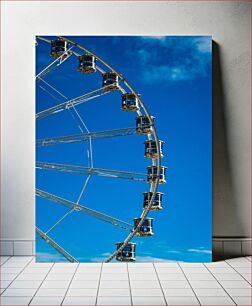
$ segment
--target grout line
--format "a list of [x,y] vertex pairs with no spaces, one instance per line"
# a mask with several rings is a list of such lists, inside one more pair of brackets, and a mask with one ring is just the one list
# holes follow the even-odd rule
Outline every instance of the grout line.
[[21,269],[19,273],[18,272],[16,276],[4,290],[0,295],[1,297],[2,295],[6,290],[6,289],[10,288],[9,287],[17,278],[25,269],[30,263],[33,259],[32,257],[31,260]]
[[55,264],[54,262],[53,264],[49,269],[45,276],[41,282],[41,283],[35,292],[33,296],[28,305],[30,305],[38,291],[41,287],[46,278],[54,266]]
[[161,282],[159,278],[158,271],[157,273],[156,267],[154,263],[152,263],[153,265],[153,267],[155,271],[159,284],[164,298],[166,305],[168,305],[168,303],[165,296],[163,288],[161,284]]
[[67,293],[70,288],[70,286],[76,273],[78,268],[80,264],[79,262],[74,272],[73,271],[73,275],[70,281],[67,289],[64,296],[62,301],[61,304],[62,305],[66,297]]
[[98,294],[99,292],[101,279],[103,267],[103,262],[101,265],[100,275],[99,278],[97,291],[95,305],[97,305],[98,299]]
[[224,288],[220,282],[211,271],[207,266],[203,263],[206,268],[215,279],[227,294],[235,304],[236,306],[237,304],[231,295],[229,295],[229,294],[225,288]]
[[201,303],[196,293],[195,292],[193,287],[192,286],[183,269],[179,263],[178,261],[178,266],[179,266],[186,279],[189,284],[190,287],[199,303],[200,306],[201,304]]
[[231,265],[228,263],[228,261],[225,262],[238,274],[251,286],[250,282],[244,277],[243,276],[242,274]]
[[133,305],[133,300],[132,296],[131,285],[129,271],[128,263],[126,263],[127,270],[128,276],[129,287],[130,293],[131,305]]

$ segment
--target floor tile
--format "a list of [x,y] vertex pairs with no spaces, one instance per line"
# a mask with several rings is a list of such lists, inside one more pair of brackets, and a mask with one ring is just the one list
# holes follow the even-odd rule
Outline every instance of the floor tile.
[[44,269],[50,268],[55,264],[51,263],[38,263],[32,262],[26,267],[33,268],[46,268]]
[[84,297],[86,296],[78,297],[72,297],[66,296],[62,304],[63,305],[67,305],[82,306],[86,305],[90,306],[95,305],[96,301],[96,297]]
[[133,305],[145,306],[149,305],[153,306],[157,305],[159,306],[166,305],[165,299],[162,297],[140,297],[134,296],[132,297],[133,303]]
[[46,280],[63,281],[62,280],[68,281],[66,280],[71,280],[73,276],[72,274],[60,274],[52,273],[54,274],[49,273],[46,277]]
[[123,305],[125,306],[132,305],[131,302],[131,298],[129,297],[108,297],[100,296],[97,301],[97,305],[117,305],[115,306]]
[[232,274],[236,272],[233,268],[229,267],[223,267],[225,268],[217,267],[208,267],[208,269],[209,269],[211,273],[216,274],[230,274],[230,273]]
[[178,263],[176,262],[165,262],[161,263],[154,263],[154,265],[156,268],[161,267],[161,268],[166,267],[179,267]]
[[12,256],[10,260],[10,261],[21,262],[28,262],[32,260],[33,258],[33,256]]
[[[12,280],[3,280],[1,279],[0,284],[1,288],[7,288],[12,282]],[[0,276],[1,277],[1,274]]]
[[14,306],[19,305],[25,306],[30,304],[29,303],[32,298],[33,297],[1,297],[1,306],[8,305],[12,305],[10,306],[16,305]]
[[226,290],[230,296],[251,296],[252,290],[251,292],[251,288],[227,288]]
[[214,297],[223,296],[227,296],[227,293],[221,288],[194,288],[195,295],[196,294],[199,298],[199,296],[203,296],[207,297],[210,296]]
[[190,286],[188,282],[189,281],[184,280],[180,281],[166,280],[160,280],[162,288],[190,288]]
[[40,285],[42,281],[20,281],[16,280],[13,282],[12,283],[9,288],[12,289],[27,289],[38,288]]
[[227,297],[198,297],[200,301],[201,305],[210,305],[208,306],[217,305],[217,306],[224,305],[234,305],[236,304],[232,301],[230,297],[226,296]]
[[204,269],[204,264],[202,263],[196,263],[192,262],[194,263],[186,262],[182,262],[178,264],[181,266],[179,267],[183,267],[181,268],[186,267],[195,267],[193,268],[198,267],[203,267]]
[[[128,274],[124,273],[122,275],[122,273],[120,274],[102,274],[101,276],[101,280],[113,280],[111,281],[115,280],[114,281],[118,280],[116,281],[124,280],[124,281],[128,280]],[[138,275],[137,273],[136,275]]]
[[34,295],[37,289],[36,288],[22,289],[11,289],[7,288],[2,295],[3,296],[15,297],[32,296]]
[[233,297],[233,299],[237,305],[243,305],[250,306],[252,305],[252,301],[251,297]]
[[190,280],[190,283],[193,288],[200,288],[198,289],[203,288],[201,289],[206,288],[221,288],[221,286],[218,282],[214,280],[208,281],[194,280]]
[[186,279],[183,273],[179,274],[180,273],[174,273],[170,274],[159,274],[158,276],[160,281],[161,280],[186,280]]
[[26,268],[24,267],[28,264],[25,262],[18,262],[20,261],[14,262],[8,261],[4,263],[1,268],[2,270],[2,267],[7,268]]
[[165,267],[163,268],[156,268],[157,273],[160,274],[164,274],[168,273],[166,274],[173,273],[183,273],[181,269],[178,267]]
[[[154,268],[150,268],[138,269],[140,268],[135,269],[131,268],[130,270],[129,268],[129,273],[132,274],[140,274],[138,273],[143,274],[151,274],[151,273],[155,274],[155,270]],[[126,273],[128,272],[126,271],[125,271]]]
[[200,305],[198,299],[195,297],[166,297],[166,300],[169,306],[170,305]]
[[16,268],[12,267],[6,267],[5,269],[4,265],[2,268],[1,266],[1,274],[17,274],[21,272],[23,268],[19,267],[14,267]]
[[56,289],[49,288],[43,289],[45,288],[40,288],[36,294],[36,296],[44,296],[46,297],[57,296],[55,297],[60,296],[64,296],[67,290],[66,288],[54,288]]
[[44,274],[29,274],[23,273],[19,275],[16,280],[21,280],[19,281],[24,280],[42,280],[46,277],[45,276]]
[[[99,280],[100,278],[100,274],[75,274],[73,280]],[[73,277],[69,274],[68,275],[69,277]],[[62,273],[61,275],[63,275]]]
[[1,280],[14,280],[16,276],[17,278],[17,275],[15,274],[1,274]]
[[240,262],[239,261],[237,262],[228,262],[230,263],[228,264],[234,268],[249,268],[251,271],[252,263],[248,261],[242,262],[244,261]]
[[102,269],[102,274],[112,273],[113,274],[119,274],[128,273],[127,269],[126,268],[120,269],[122,268],[117,269],[113,268],[114,269]]
[[75,297],[82,296],[97,296],[97,294],[98,288],[84,288],[86,289],[69,288],[69,290],[67,292],[67,296],[77,296]]
[[130,279],[131,281],[140,280],[146,281],[147,280],[157,280],[157,278],[156,274],[152,273],[154,274],[129,274]]
[[215,280],[215,279],[211,273],[202,273],[198,274],[187,274],[186,277],[187,277],[189,281],[194,280],[199,280],[204,281],[211,280]]
[[131,292],[132,296],[146,296],[150,297],[161,296],[162,298],[163,294],[161,289],[149,289],[131,288]]
[[[129,288],[129,281],[107,281],[105,280],[100,282],[99,288],[123,288],[121,289],[125,288]],[[132,282],[131,285],[132,287]],[[98,282],[97,283],[98,285]]]
[[90,289],[94,288],[98,288],[98,282],[99,284],[98,280],[92,281],[85,281],[85,280],[83,281],[75,280],[71,282],[70,287],[70,288],[74,288],[78,289],[79,287],[79,289],[84,288]]
[[196,268],[190,267],[182,267],[183,272],[186,274],[202,274],[202,273],[204,274],[209,273],[208,269],[204,267],[194,267]]
[[120,288],[122,289],[116,288],[117,289],[113,288],[110,289],[106,288],[100,288],[98,294],[98,296],[112,296],[116,297],[118,296],[125,297],[130,296],[130,292],[129,288]]
[[250,267],[234,267],[234,268],[237,272],[241,274],[246,273],[247,274],[251,274],[251,272],[252,272]]
[[246,280],[251,284],[252,284],[252,278],[251,274],[242,274],[242,277]]
[[228,259],[225,261],[229,263],[232,262],[247,262],[247,258],[245,257],[238,257],[234,258]]
[[172,296],[177,297],[179,296],[184,297],[191,296],[195,296],[194,292],[190,289],[186,288],[181,289],[179,288],[165,288],[167,289],[163,289],[164,295],[167,296]]
[[32,301],[30,305],[40,305],[38,306],[47,305],[51,305],[55,306],[57,305],[61,305],[61,304],[63,300],[63,296],[51,297],[45,297],[39,296],[35,296]]
[[245,280],[243,281],[221,281],[220,279],[220,284],[225,288],[251,288],[251,285],[247,282]]
[[61,289],[67,288],[69,287],[70,281],[71,280],[63,281],[53,281],[47,280],[43,282],[41,286],[42,289],[58,289],[63,288]]
[[39,268],[31,267],[27,267],[27,269],[26,267],[22,273],[29,274],[41,274],[46,275],[49,271],[50,268]]
[[158,281],[131,281],[130,284],[131,288],[142,288],[144,289],[148,288],[152,289],[156,289],[160,288],[160,285]]
[[240,280],[240,281],[244,280],[241,275],[238,274],[238,273],[220,274],[218,274],[218,273],[214,275],[217,280]]

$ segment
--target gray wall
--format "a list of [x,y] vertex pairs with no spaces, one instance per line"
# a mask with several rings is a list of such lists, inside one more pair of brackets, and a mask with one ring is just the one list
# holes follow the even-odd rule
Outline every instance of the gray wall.
[[34,149],[35,127],[34,72],[35,68],[34,35],[41,34],[90,35],[94,34],[155,35],[212,35],[214,42],[214,87],[213,92],[214,102],[214,137],[213,154],[214,158],[213,205],[213,237],[250,237],[250,89],[250,4],[245,2],[225,1],[193,2],[111,2],[48,2],[2,2],[2,90],[2,190],[1,225],[2,253],[28,254],[32,251],[34,236]]

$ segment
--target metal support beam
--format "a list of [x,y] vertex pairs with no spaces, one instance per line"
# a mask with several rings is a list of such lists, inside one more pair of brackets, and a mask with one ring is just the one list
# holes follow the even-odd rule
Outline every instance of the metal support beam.
[[127,136],[131,135],[136,134],[136,130],[135,127],[131,127],[133,128],[124,128],[112,130],[108,130],[99,132],[95,132],[78,134],[66,136],[61,136],[52,138],[38,139],[36,142],[36,147],[53,146],[53,145],[64,144],[69,144],[79,142],[86,142],[90,140],[102,139],[106,138],[110,138],[123,136]]
[[36,189],[36,196],[40,196],[39,197],[47,200],[60,205],[68,208],[73,209],[77,212],[81,213],[100,220],[111,224],[115,226],[119,227],[128,231],[132,231],[133,225],[129,223],[119,219],[110,216],[82,205],[63,198],[49,193],[39,189]]
[[138,173],[134,172],[128,172],[116,170],[111,170],[100,168],[93,168],[82,166],[71,165],[65,164],[50,163],[46,162],[41,162],[37,161],[36,164],[36,169],[41,170],[51,170],[61,172],[65,172],[77,174],[91,174],[91,175],[107,177],[112,178],[117,178],[130,180],[146,182],[146,180],[147,174]]
[[52,247],[59,253],[64,257],[70,262],[75,263],[73,262],[78,263],[78,262],[75,258],[59,245],[51,238],[48,236],[42,231],[37,227],[36,228],[36,232],[37,236],[43,240]]

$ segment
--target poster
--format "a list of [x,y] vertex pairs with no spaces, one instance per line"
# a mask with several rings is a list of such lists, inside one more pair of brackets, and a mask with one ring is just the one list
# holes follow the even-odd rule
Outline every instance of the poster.
[[212,40],[210,36],[71,36],[64,37],[45,36],[36,38],[36,48],[36,262],[110,262],[122,261],[151,262],[170,261],[203,262],[211,261],[212,255],[212,77]]

